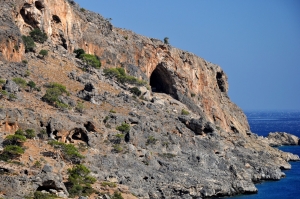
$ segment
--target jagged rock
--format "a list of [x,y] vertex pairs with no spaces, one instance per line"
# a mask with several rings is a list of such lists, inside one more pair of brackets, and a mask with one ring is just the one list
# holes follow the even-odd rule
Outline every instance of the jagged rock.
[[7,80],[3,87],[3,90],[5,90],[10,93],[16,93],[18,92],[20,88],[19,87],[15,82],[11,80]]
[[282,132],[276,132],[272,133],[271,131],[268,136],[268,141],[271,147],[272,146],[290,145],[299,145],[300,143],[300,139],[296,136],[288,133]]
[[46,173],[51,173],[53,170],[52,166],[48,165],[44,165],[43,169],[41,170]]

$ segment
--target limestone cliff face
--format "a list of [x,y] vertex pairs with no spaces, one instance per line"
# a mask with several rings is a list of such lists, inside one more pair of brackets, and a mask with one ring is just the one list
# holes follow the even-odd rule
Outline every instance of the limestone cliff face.
[[[169,94],[180,101],[188,105],[190,109],[204,117],[209,121],[214,123],[226,131],[235,132],[239,132],[245,134],[249,129],[246,117],[240,109],[230,101],[227,95],[228,88],[227,77],[221,68],[191,53],[180,50],[164,44],[162,41],[145,37],[123,29],[113,28],[109,21],[97,14],[87,11],[81,11],[78,6],[73,1],[59,0],[17,0],[15,8],[11,10],[14,19],[15,25],[21,33],[25,35],[34,28],[39,28],[46,32],[52,43],[62,46],[70,52],[78,48],[83,48],[86,52],[98,55],[101,59],[103,67],[125,67],[129,73],[150,82],[152,73],[157,76],[155,81],[161,81],[160,84],[163,84],[162,92]],[[2,53],[6,59],[14,61],[20,61],[23,49],[16,56],[12,47],[15,43],[9,40],[9,43]]]

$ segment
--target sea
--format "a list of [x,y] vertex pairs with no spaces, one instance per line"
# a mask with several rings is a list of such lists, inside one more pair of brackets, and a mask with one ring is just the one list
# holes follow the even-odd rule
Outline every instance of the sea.
[[[251,131],[261,136],[267,136],[271,132],[285,132],[293,134],[300,137],[300,111],[246,111],[245,113],[248,119]],[[241,195],[233,197],[224,197],[230,199],[300,199],[300,161],[296,162],[290,162],[293,169],[284,171],[286,175],[286,177],[278,181],[265,181],[261,183],[256,185],[258,192],[257,194],[245,195]],[[296,154],[300,156],[300,146],[283,146],[278,149]]]

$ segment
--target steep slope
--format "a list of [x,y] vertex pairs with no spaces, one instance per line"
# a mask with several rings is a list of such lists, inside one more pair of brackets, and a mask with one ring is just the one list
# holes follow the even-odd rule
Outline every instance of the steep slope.
[[[0,17],[1,29],[0,41],[1,49],[0,78],[7,80],[3,83],[3,89],[8,95],[1,94],[0,108],[0,132],[3,139],[19,129],[33,129],[37,132],[45,132],[46,137],[26,142],[27,151],[18,159],[26,168],[9,169],[9,164],[0,165],[6,175],[0,175],[0,191],[7,197],[21,198],[38,190],[54,190],[63,197],[68,197],[67,169],[72,167],[72,163],[85,163],[91,170],[97,181],[93,188],[101,192],[113,191],[101,185],[102,181],[118,184],[117,189],[123,193],[124,197],[153,198],[183,198],[220,196],[256,192],[255,183],[261,180],[277,180],[284,176],[280,169],[290,169],[289,160],[298,160],[297,156],[283,152],[271,147],[261,138],[251,132],[245,115],[229,98],[227,94],[228,89],[227,76],[220,67],[190,53],[172,47],[159,40],[138,35],[130,31],[113,27],[110,22],[98,14],[82,9],[74,1],[60,0],[21,0],[7,1],[1,0]],[[68,161],[60,156],[60,152],[46,143],[42,139],[56,140],[66,143],[71,143],[78,147],[88,146],[84,153],[85,160]],[[135,96],[130,89],[136,86],[131,83],[120,83],[117,79],[106,75],[102,68],[117,68],[124,68],[127,73],[147,82],[148,86],[137,85],[142,94]],[[67,106],[57,108],[43,99],[51,82],[57,82],[65,86],[70,95],[61,96],[59,100]],[[36,43],[35,52],[25,53],[24,43],[21,36],[29,34],[35,28],[40,29],[48,35],[48,40],[42,44]],[[71,52],[80,48],[99,57],[102,65],[101,69],[95,69],[79,59]],[[20,77],[27,81],[34,81],[40,89],[33,91],[27,87],[23,87],[10,80],[16,77]],[[34,161],[45,160],[46,169],[33,169]],[[45,58],[37,54],[43,48],[50,52]],[[117,130],[122,124],[129,124],[130,130]],[[26,59],[28,63],[19,63]],[[18,172],[19,176],[11,175]]]

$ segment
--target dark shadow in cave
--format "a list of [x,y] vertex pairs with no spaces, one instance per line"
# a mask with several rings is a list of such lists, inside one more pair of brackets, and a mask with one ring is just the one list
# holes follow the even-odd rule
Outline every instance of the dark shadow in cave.
[[74,128],[76,129],[72,130],[73,132],[69,135],[71,135],[71,139],[69,138],[67,138],[70,142],[72,138],[73,141],[74,140],[79,140],[85,142],[88,146],[88,140],[89,140],[87,135],[85,131],[83,129],[79,128]]
[[36,1],[35,3],[35,7],[39,10],[41,10],[45,7],[44,6],[40,1]]
[[160,63],[152,73],[150,77],[150,85],[152,89],[153,92],[164,93],[171,95],[172,97],[176,99],[178,98],[177,96],[175,87],[173,86],[175,83],[169,71],[161,64]]
[[39,21],[38,23],[35,19],[31,14],[32,13],[26,12],[25,8],[26,9],[29,6],[31,6],[27,3],[26,2],[20,11],[20,13],[25,23],[33,27],[34,28],[38,28]]

